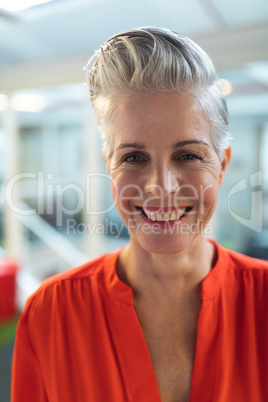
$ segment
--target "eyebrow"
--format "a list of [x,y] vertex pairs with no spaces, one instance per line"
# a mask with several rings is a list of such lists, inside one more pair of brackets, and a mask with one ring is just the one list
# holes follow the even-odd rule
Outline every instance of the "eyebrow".
[[173,148],[179,148],[187,145],[194,144],[202,144],[207,146],[208,148],[209,146],[209,145],[206,141],[200,140],[184,140],[186,141],[181,141],[176,143],[176,144],[173,145]]
[[143,149],[145,149],[145,146],[143,144],[135,143],[123,143],[119,145],[116,149],[117,150],[128,148]]
[[[202,140],[185,140],[183,141],[177,142],[177,143],[173,145],[173,147],[174,149],[183,147],[187,145],[194,144],[202,144],[208,147],[209,147],[209,144],[206,142]],[[127,148],[144,149],[145,149],[145,145],[144,145],[141,143],[122,143],[115,149],[118,150]]]

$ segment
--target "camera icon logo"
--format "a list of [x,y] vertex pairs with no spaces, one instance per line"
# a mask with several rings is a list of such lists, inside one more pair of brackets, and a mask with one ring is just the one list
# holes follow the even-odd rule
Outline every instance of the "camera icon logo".
[[240,223],[245,226],[257,232],[262,232],[262,191],[260,188],[262,185],[262,171],[260,170],[250,175],[251,199],[251,214],[249,219],[240,216],[231,209],[230,203],[231,197],[239,192],[247,189],[247,184],[245,178],[243,179],[233,186],[228,195],[228,209],[233,218]]

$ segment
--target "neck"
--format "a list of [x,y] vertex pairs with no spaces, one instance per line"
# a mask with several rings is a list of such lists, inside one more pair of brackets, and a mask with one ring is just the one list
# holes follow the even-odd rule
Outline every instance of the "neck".
[[199,290],[201,282],[207,275],[213,266],[214,254],[214,247],[211,243],[207,242],[203,236],[200,236],[194,240],[188,248],[177,254],[152,254],[143,249],[138,242],[131,240],[130,244],[123,250],[119,258],[117,270],[119,278],[125,283],[133,289],[134,297],[145,296],[149,294],[157,297],[165,295],[173,296],[184,295]]

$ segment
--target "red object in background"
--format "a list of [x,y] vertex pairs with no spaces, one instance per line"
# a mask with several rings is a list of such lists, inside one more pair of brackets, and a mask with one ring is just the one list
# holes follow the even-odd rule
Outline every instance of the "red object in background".
[[12,317],[17,313],[15,302],[15,281],[16,273],[18,269],[18,265],[16,261],[10,259],[4,258],[0,260],[0,320],[7,319]]

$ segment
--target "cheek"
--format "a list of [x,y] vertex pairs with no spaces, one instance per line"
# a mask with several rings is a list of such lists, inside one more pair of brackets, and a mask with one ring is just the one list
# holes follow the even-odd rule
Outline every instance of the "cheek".
[[217,202],[219,186],[217,181],[214,176],[208,175],[204,179],[200,187],[199,199],[201,203],[207,206],[214,206]]
[[218,182],[214,175],[210,174],[209,172],[200,170],[199,172],[196,171],[188,177],[188,184],[185,183],[181,188],[183,192],[186,196],[192,197],[194,199],[199,203],[204,205],[214,203],[217,199],[218,192],[219,186]]
[[125,174],[123,175],[119,175],[115,177],[111,177],[111,189],[113,198],[116,204],[120,206],[122,205],[126,205],[130,200],[134,201],[135,200],[143,200],[143,195],[142,191],[138,183],[137,177],[130,174]]
[[203,193],[201,195],[201,199],[204,203],[206,205],[212,205],[216,204],[218,196],[218,190],[214,187],[208,186],[203,189]]

